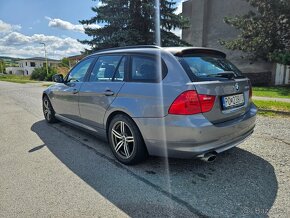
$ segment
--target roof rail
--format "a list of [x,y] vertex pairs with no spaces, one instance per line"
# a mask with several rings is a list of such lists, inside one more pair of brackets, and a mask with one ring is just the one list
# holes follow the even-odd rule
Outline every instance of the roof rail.
[[136,48],[161,48],[160,46],[152,45],[133,45],[135,46],[131,46],[117,47],[105,49],[103,49],[96,51],[96,53],[101,52],[115,50],[129,49]]

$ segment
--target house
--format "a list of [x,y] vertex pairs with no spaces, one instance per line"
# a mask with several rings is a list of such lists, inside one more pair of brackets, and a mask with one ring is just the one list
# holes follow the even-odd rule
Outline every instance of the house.
[[[22,59],[18,61],[17,62],[19,66],[17,67],[7,67],[6,69],[6,73],[11,74],[23,75],[27,76],[31,75],[31,74],[35,68],[46,67],[46,58],[40,57],[33,57],[35,58]],[[53,67],[57,67],[60,62],[61,61],[47,58],[47,60],[48,66]]]
[[246,76],[250,78],[253,84],[272,84],[275,76],[275,67],[273,63],[267,63],[262,61],[252,62],[246,59],[242,59],[241,56],[246,55],[239,51],[226,50],[219,42],[219,40],[229,40],[237,37],[239,33],[237,30],[224,22],[224,17],[232,17],[236,15],[243,15],[248,13],[252,9],[248,2],[243,0],[217,0],[213,1],[209,0],[189,0],[182,3],[182,14],[190,20],[190,27],[182,30],[182,39],[194,46],[199,47],[209,47],[221,50],[226,53],[229,60],[239,67]]
[[77,63],[85,57],[85,55],[83,54],[79,54],[81,55],[76,55],[67,57],[67,58],[69,61],[69,68],[71,68]]

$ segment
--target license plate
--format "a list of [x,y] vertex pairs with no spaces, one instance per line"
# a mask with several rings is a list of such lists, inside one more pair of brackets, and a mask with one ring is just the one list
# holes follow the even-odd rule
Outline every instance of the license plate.
[[223,109],[228,109],[233,108],[244,105],[245,100],[244,99],[244,95],[242,94],[236,94],[238,95],[224,96],[222,98]]

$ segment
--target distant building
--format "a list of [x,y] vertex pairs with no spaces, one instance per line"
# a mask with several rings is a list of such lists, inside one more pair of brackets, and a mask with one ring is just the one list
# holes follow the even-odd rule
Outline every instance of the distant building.
[[[33,58],[23,59],[16,62],[19,64],[19,67],[7,67],[6,69],[6,73],[9,74],[25,75],[26,76],[31,75],[31,74],[35,68],[46,67],[46,59],[42,57],[35,57]],[[47,60],[48,66],[55,67],[57,67],[60,62],[59,60],[50,59],[48,58]]]
[[19,67],[6,67],[5,70],[6,73],[8,74],[23,75],[24,75],[24,69]]
[[85,55],[81,54],[80,55],[76,55],[67,57],[67,58],[69,61],[69,68],[71,68],[77,63],[85,57]]
[[241,52],[228,50],[219,43],[219,40],[227,40],[236,38],[239,33],[235,28],[229,25],[224,22],[224,17],[232,17],[238,15],[245,15],[252,9],[248,2],[244,0],[189,0],[182,3],[182,14],[190,20],[190,27],[182,30],[182,39],[194,46],[201,47],[209,47],[218,49],[225,52],[230,60],[234,63],[246,74],[250,77],[255,74],[256,80],[254,77],[253,80],[261,81],[263,83],[270,83],[273,77],[270,72],[273,72],[273,63],[258,62],[252,63],[249,61],[240,57],[245,54]]

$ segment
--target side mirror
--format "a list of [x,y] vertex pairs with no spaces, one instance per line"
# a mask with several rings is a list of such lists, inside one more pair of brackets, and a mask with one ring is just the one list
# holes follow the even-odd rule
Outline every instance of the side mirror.
[[64,83],[63,75],[61,74],[56,74],[52,77],[52,81],[58,83]]

